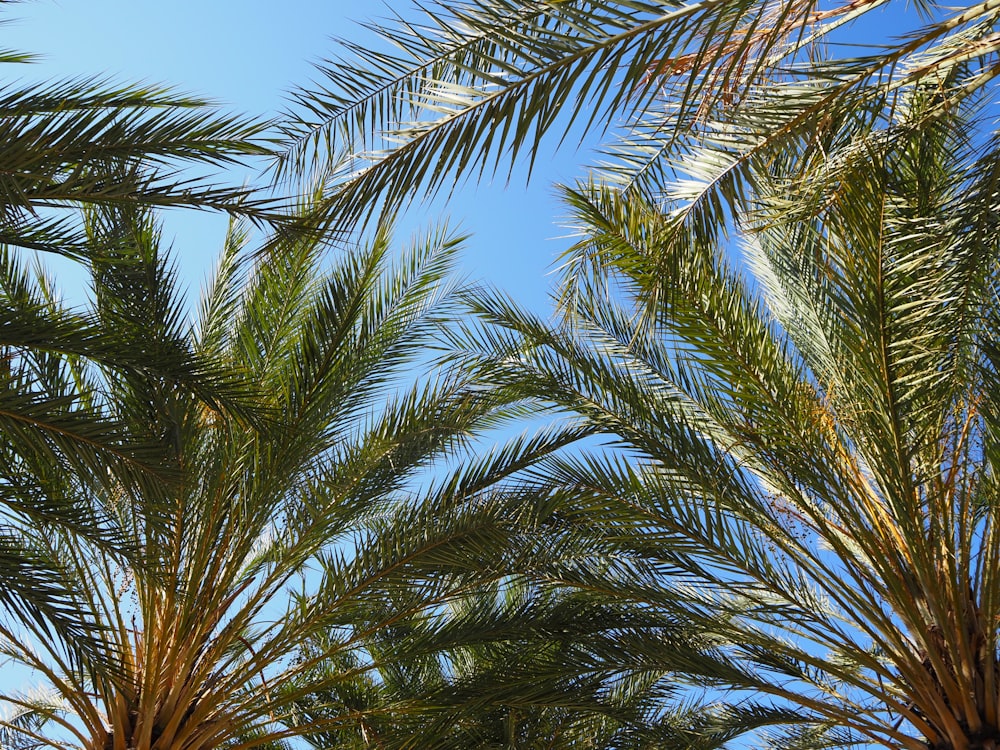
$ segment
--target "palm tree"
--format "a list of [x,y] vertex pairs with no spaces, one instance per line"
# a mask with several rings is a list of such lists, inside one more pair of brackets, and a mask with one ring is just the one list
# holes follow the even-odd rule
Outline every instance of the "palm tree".
[[[90,249],[74,208],[81,206],[151,206],[217,209],[267,218],[266,204],[247,190],[213,184],[209,178],[195,176],[190,169],[233,166],[250,157],[267,155],[271,151],[264,136],[268,123],[226,114],[203,100],[155,87],[120,85],[95,77],[36,83],[11,82],[0,95],[0,140],[4,148],[4,164],[0,186],[0,244],[47,251],[78,258]],[[33,62],[33,55],[4,49],[0,61],[10,67]]]
[[[47,497],[81,497],[111,518],[136,556],[111,555],[100,539],[81,538],[64,527],[33,525],[24,529],[35,551],[67,580],[71,605],[88,625],[89,643],[53,640],[40,623],[0,627],[3,656],[30,669],[41,683],[37,691],[3,689],[5,746],[123,750],[282,747],[288,738],[328,727],[296,725],[291,720],[302,696],[345,678],[315,679],[319,660],[342,659],[404,620],[431,616],[455,598],[517,572],[531,555],[516,542],[531,539],[546,510],[491,488],[544,453],[584,432],[533,438],[448,468],[463,446],[506,415],[504,390],[471,380],[455,369],[419,377],[430,344],[455,310],[454,286],[445,279],[460,240],[442,229],[395,257],[384,228],[368,244],[329,255],[326,241],[315,232],[267,239],[263,250],[250,246],[247,226],[234,221],[216,274],[193,327],[187,327],[168,260],[161,253],[155,224],[148,213],[118,207],[88,211],[85,223],[96,261],[91,263],[95,321],[152,352],[189,351],[208,364],[229,401],[222,405],[168,374],[93,360],[60,360],[52,366],[54,385],[138,442],[158,445],[169,482],[125,482],[113,471],[81,483],[74,473],[50,472]],[[343,634],[304,658],[300,646],[322,633]],[[344,629],[364,619],[366,627],[353,635]],[[439,463],[435,480],[424,473]],[[362,665],[354,677],[379,665]]]
[[[612,631],[636,625],[636,614],[586,593],[554,585],[552,555],[536,555],[533,582],[523,575],[506,577],[503,581],[486,581],[433,617],[420,616],[397,620],[391,628],[370,629],[370,622],[389,613],[370,607],[352,627],[317,634],[303,646],[303,659],[326,652],[303,682],[321,685],[300,697],[294,719],[298,725],[321,728],[304,737],[314,748],[480,748],[576,748],[587,750],[657,747],[664,738],[661,701],[649,699],[649,685],[640,680],[613,680],[581,674],[574,662]],[[536,533],[552,541],[551,528]]]
[[778,748],[873,746],[914,750],[975,750],[1000,747],[1000,546],[998,542],[997,441],[1000,352],[994,338],[1000,318],[995,145],[978,142],[982,112],[967,106],[937,117],[941,89],[910,89],[882,136],[887,145],[876,153],[850,142],[850,119],[818,147],[806,142],[754,175],[753,212],[739,216],[739,253],[717,233],[677,232],[677,214],[637,195],[602,186],[566,192],[583,235],[568,261],[571,315],[555,329],[493,294],[472,299],[495,327],[470,326],[460,341],[468,365],[607,432],[614,442],[600,450],[549,456],[533,471],[565,499],[563,514],[593,534],[595,548],[647,563],[604,589],[606,597],[671,622],[683,617],[699,635],[700,658],[670,653],[655,627],[635,629],[601,654],[607,674],[660,674],[663,681],[687,687],[675,701],[704,709],[704,735],[742,747],[754,742]]
[[[598,177],[626,189],[685,203],[691,216],[688,226],[713,225],[748,208],[743,199],[762,163],[806,142],[818,149],[846,116],[854,119],[850,137],[875,153],[886,147],[877,135],[900,102],[899,97],[916,85],[939,92],[926,117],[943,115],[965,98],[991,89],[1000,43],[997,8],[991,1],[956,8],[922,1],[905,10],[882,0],[846,0],[825,5],[811,0],[533,0],[442,0],[422,7],[420,13],[367,27],[387,43],[385,52],[343,40],[337,57],[319,67],[323,82],[296,92],[298,107],[286,129],[286,147],[275,168],[278,176],[323,175],[335,188],[330,200],[346,224],[370,212],[381,196],[392,208],[452,187],[462,178],[489,170],[506,171],[520,155],[533,163],[545,136],[582,142],[589,134],[610,131],[613,136],[602,147]],[[862,23],[894,31],[892,40],[864,39]]]
[[[94,210],[145,206],[223,209],[263,219],[270,215],[266,203],[242,189],[234,189],[191,174],[188,169],[218,168],[269,152],[263,137],[265,124],[225,114],[199,100],[156,88],[114,85],[101,79],[79,79],[48,83],[10,82],[0,95],[0,139],[4,155],[0,187],[0,425],[5,439],[0,462],[0,599],[5,612],[41,627],[45,621],[64,637],[81,637],[86,630],[56,569],[49,567],[31,539],[39,526],[57,524],[128,555],[129,549],[109,518],[87,505],[87,493],[114,474],[119,482],[135,482],[149,489],[155,482],[172,481],[158,442],[137,439],[92,403],[94,397],[73,381],[80,360],[157,375],[186,386],[220,408],[239,408],[228,400],[225,381],[185,345],[152,347],[142,335],[128,336],[90,316],[56,303],[49,280],[31,270],[30,253],[39,250],[61,254],[87,264],[99,261],[78,217],[81,205]],[[0,56],[8,68],[31,61],[30,55],[6,50]],[[72,474],[77,485],[70,491],[61,474]]]
[[[614,437],[616,450],[547,459],[537,471],[610,555],[643,559],[658,574],[606,586],[608,598],[700,627],[696,654],[668,654],[650,630],[624,638],[605,655],[607,673],[659,671],[665,681],[684,684],[706,723],[690,735],[724,743],[742,733],[779,748],[877,744],[894,748],[994,748],[1000,745],[997,626],[1000,621],[995,509],[997,174],[999,141],[983,110],[997,71],[997,9],[989,3],[954,9],[922,3],[923,26],[869,53],[854,46],[838,58],[836,45],[852,41],[840,27],[884,4],[851,2],[828,7],[810,3],[508,2],[441,3],[420,22],[375,28],[398,47],[372,63],[330,62],[329,89],[300,94],[304,112],[278,171],[298,172],[326,156],[337,191],[331,202],[350,216],[362,215],[379,195],[393,205],[517,153],[536,154],[543,133],[571,134],[624,121],[624,135],[607,146],[610,165],[567,194],[585,238],[569,254],[561,301],[570,316],[556,330],[494,296],[473,303],[500,328],[470,329],[463,345],[490,376],[577,415]],[[733,255],[726,232],[740,237],[745,264]]]

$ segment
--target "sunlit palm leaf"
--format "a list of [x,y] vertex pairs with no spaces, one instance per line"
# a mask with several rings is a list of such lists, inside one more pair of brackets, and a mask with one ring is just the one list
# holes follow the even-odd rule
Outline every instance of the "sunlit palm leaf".
[[[369,25],[394,53],[343,43],[343,56],[320,67],[328,84],[297,92],[297,123],[287,127],[287,147],[277,164],[278,176],[319,173],[335,187],[329,203],[339,221],[349,222],[372,211],[381,196],[392,206],[451,187],[456,179],[489,170],[508,170],[520,154],[533,161],[545,136],[580,138],[621,124],[624,136],[611,138],[604,174],[644,190],[662,189],[693,164],[688,152],[717,151],[730,173],[743,179],[755,160],[766,160],[791,143],[816,138],[844,116],[854,118],[856,136],[892,116],[899,94],[915,86],[941,86],[938,112],[987,87],[996,71],[996,12],[990,2],[956,10],[934,9],[905,36],[867,56],[834,57],[824,43],[850,37],[838,29],[885,4],[881,2],[845,3],[828,8],[796,0],[781,3],[708,0],[686,4],[624,0],[517,1],[479,0],[431,5],[419,20]],[[740,194],[722,190],[715,197],[736,211]]]

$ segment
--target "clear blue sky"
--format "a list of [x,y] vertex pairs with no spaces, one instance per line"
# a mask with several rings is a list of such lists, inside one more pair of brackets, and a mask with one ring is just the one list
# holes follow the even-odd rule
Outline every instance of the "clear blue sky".
[[[26,80],[105,75],[117,82],[169,84],[182,91],[210,98],[234,111],[270,117],[283,109],[287,92],[314,77],[312,63],[335,51],[334,36],[362,40],[370,35],[357,22],[384,18],[392,11],[406,14],[412,10],[411,0],[397,0],[388,5],[350,0],[285,0],[280,6],[261,0],[131,0],[36,0],[0,7],[0,13],[11,22],[0,28],[0,46],[38,54],[44,59],[38,64],[24,67]],[[526,187],[523,173],[516,175],[508,188],[502,176],[495,184],[462,188],[446,207],[440,202],[401,221],[401,241],[422,221],[447,214],[452,224],[473,235],[464,256],[463,272],[471,278],[490,281],[537,311],[546,309],[554,260],[566,242],[552,239],[566,233],[557,223],[561,210],[551,187],[553,181],[569,181],[580,174],[586,156],[564,147],[557,159],[540,159],[530,186]],[[166,231],[190,293],[197,293],[219,250],[226,223],[225,217],[174,213],[167,216]],[[63,286],[73,285],[72,275],[63,270],[56,273]]]

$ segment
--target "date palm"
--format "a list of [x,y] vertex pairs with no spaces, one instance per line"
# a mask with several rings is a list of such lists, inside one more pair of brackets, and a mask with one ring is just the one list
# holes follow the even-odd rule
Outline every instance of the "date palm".
[[[363,618],[349,629],[319,633],[303,646],[304,659],[323,651],[334,656],[318,660],[310,678],[321,686],[299,698],[295,722],[321,728],[305,736],[314,748],[428,748],[447,749],[534,748],[599,750],[653,748],[670,738],[661,700],[651,699],[645,680],[616,680],[582,674],[575,662],[616,631],[634,626],[643,619],[637,613],[582,592],[558,585],[550,549],[537,556],[532,571],[537,580],[508,576],[501,582],[485,581],[468,595],[453,601],[437,616],[400,619],[391,627],[371,632]],[[534,532],[550,544],[557,535],[545,527]],[[596,553],[590,547],[576,550],[576,556]],[[374,608],[366,615],[385,616]],[[370,635],[358,639],[356,633],[369,631]],[[375,669],[360,668],[370,663]]]
[[658,672],[737,737],[731,746],[806,747],[879,746],[912,750],[976,750],[1000,747],[1000,556],[997,484],[998,354],[994,335],[1000,322],[995,144],[977,142],[982,111],[963,107],[935,117],[939,90],[913,89],[882,134],[887,146],[874,154],[846,137],[800,147],[769,163],[746,200],[755,211],[739,216],[738,250],[715,234],[677,231],[678,211],[605,186],[568,190],[567,198],[583,235],[568,261],[573,312],[563,327],[552,328],[494,295],[475,298],[475,307],[497,327],[470,327],[460,342],[471,365],[607,432],[616,442],[604,450],[548,457],[535,471],[563,493],[567,517],[595,530],[594,543],[646,561],[660,575],[616,580],[605,596],[673,621],[681,615],[703,633],[716,664],[668,655],[654,628],[637,630],[603,655],[608,674]]
[[[747,208],[742,199],[762,165],[788,148],[811,142],[816,149],[847,115],[853,118],[852,136],[876,152],[884,146],[874,134],[891,118],[901,94],[917,84],[941,91],[933,112],[943,114],[968,95],[991,90],[1000,43],[997,8],[992,1],[952,8],[932,1],[906,5],[878,0],[849,0],[823,4],[809,0],[505,0],[441,0],[390,21],[367,27],[386,45],[341,43],[337,57],[319,67],[323,82],[297,91],[295,119],[286,127],[286,149],[277,163],[278,176],[322,174],[336,189],[330,200],[346,219],[367,214],[380,196],[396,207],[486,170],[508,171],[519,157],[533,164],[545,136],[576,141],[608,131],[597,176],[642,193],[682,198],[693,215],[713,224]],[[871,39],[870,28],[892,28],[893,38]]]
[[[444,606],[453,597],[518,569],[510,539],[525,538],[537,515],[504,494],[485,492],[497,478],[516,472],[547,444],[544,438],[449,469],[446,460],[503,415],[503,394],[456,371],[418,378],[428,343],[454,310],[453,288],[445,278],[459,240],[443,231],[431,233],[403,254],[394,254],[386,230],[365,245],[332,253],[318,233],[270,238],[265,251],[250,246],[246,227],[234,222],[216,275],[192,328],[187,323],[149,214],[119,208],[88,213],[88,235],[103,261],[93,263],[94,318],[153,352],[183,346],[213,366],[236,408],[227,408],[162,373],[103,365],[100,361],[62,361],[54,377],[88,395],[90,409],[120,425],[127,438],[158,443],[171,479],[148,488],[105,473],[106,481],[81,484],[62,474],[52,477],[52,493],[83,494],[112,518],[138,557],[124,560],[93,541],[52,526],[28,528],[34,548],[71,582],[71,604],[92,627],[90,650],[49,638],[43,626],[2,627],[4,658],[31,668],[40,691],[23,693],[3,685],[5,746],[137,750],[279,747],[289,737],[324,726],[296,727],[288,721],[298,698],[325,683],[301,680],[319,661],[352,649],[350,638],[303,660],[298,648],[317,632],[335,632],[367,615],[368,628],[356,638],[370,638],[397,622]],[[435,483],[421,473],[445,460]]]
[[190,171],[226,167],[267,153],[263,123],[226,114],[204,102],[163,89],[116,85],[97,77],[29,84],[21,79],[32,56],[6,49],[0,56],[8,81],[0,95],[0,141],[4,155],[0,178],[0,422],[4,440],[0,462],[0,601],[4,612],[40,628],[45,621],[64,637],[81,637],[87,629],[69,599],[57,568],[49,567],[32,540],[39,527],[57,524],[126,555],[130,550],[111,519],[87,501],[88,494],[109,481],[109,473],[151,491],[155,484],[173,480],[158,442],[138,438],[92,403],[95,394],[79,390],[72,374],[81,362],[157,375],[189,388],[222,409],[239,408],[228,400],[228,386],[181,341],[153,347],[147,339],[104,325],[96,318],[58,303],[44,275],[36,283],[29,256],[36,249],[69,257],[85,264],[97,262],[78,209],[105,210],[148,206],[227,210],[267,218],[265,202]]

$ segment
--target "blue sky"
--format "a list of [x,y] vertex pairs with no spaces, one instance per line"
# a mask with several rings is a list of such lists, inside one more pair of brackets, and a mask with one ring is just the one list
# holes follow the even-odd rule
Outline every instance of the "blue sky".
[[[184,92],[211,98],[232,111],[270,117],[280,113],[293,86],[306,86],[316,74],[311,64],[335,51],[334,36],[361,40],[370,35],[357,22],[388,17],[391,13],[388,5],[347,0],[285,0],[279,13],[274,3],[257,0],[173,0],[167,3],[142,0],[39,0],[5,6],[1,12],[11,22],[0,28],[1,46],[39,54],[43,60],[22,70],[28,80],[103,75],[117,82],[168,84]],[[451,224],[470,234],[462,271],[469,278],[488,281],[510,292],[517,300],[539,311],[548,308],[547,293],[554,278],[548,274],[565,242],[552,239],[566,233],[556,222],[561,210],[551,185],[554,181],[569,181],[580,174],[586,156],[564,147],[555,159],[540,158],[529,186],[522,170],[507,187],[505,174],[491,184],[461,188],[445,207],[443,200],[401,219],[400,240],[435,218],[447,215]],[[166,215],[165,238],[171,243],[188,291],[196,294],[212,266],[226,227],[226,217],[175,212]],[[56,276],[72,300],[72,274],[61,267]],[[404,13],[413,5],[407,0],[391,3],[392,10]]]

